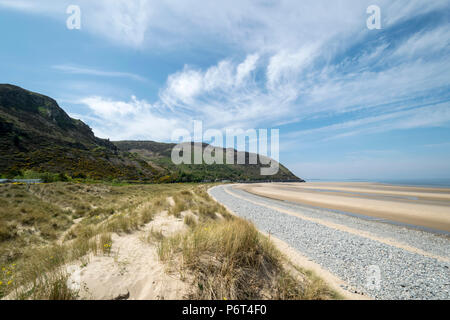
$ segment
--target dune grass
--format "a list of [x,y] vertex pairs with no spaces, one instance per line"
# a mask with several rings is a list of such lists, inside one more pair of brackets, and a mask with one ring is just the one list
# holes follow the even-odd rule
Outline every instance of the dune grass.
[[[190,232],[163,239],[160,243],[158,253],[161,260],[171,264],[176,268],[180,268],[180,272],[185,273],[186,268],[194,277],[195,288],[187,298],[194,299],[211,299],[215,300],[228,299],[236,300],[249,299],[329,299],[337,297],[321,280],[301,271],[297,272],[290,272],[284,267],[285,259],[266,237],[262,236],[251,223],[239,218],[233,218],[228,220],[214,221],[197,225]],[[178,264],[182,260],[182,265]]]
[[[67,288],[61,285],[66,275],[61,271],[61,267],[70,262],[81,258],[89,254],[109,254],[113,245],[111,238],[111,233],[131,233],[152,220],[155,214],[168,208],[166,198],[175,191],[184,190],[189,185],[127,185],[117,186],[110,184],[84,184],[60,182],[56,183],[32,185],[18,184],[0,185],[0,260],[0,270],[5,269],[0,274],[0,298],[13,293],[15,298],[24,299],[46,299],[55,298],[57,289],[61,291],[61,298],[77,297],[64,292]],[[53,290],[47,289],[53,286]]]
[[187,226],[191,227],[195,227],[197,223],[197,222],[193,215],[185,215],[184,220],[184,222]]
[[0,185],[0,199],[5,205],[0,208],[0,298],[5,297],[19,299],[76,299],[80,296],[75,289],[69,287],[65,266],[75,261],[81,261],[92,255],[110,255],[114,246],[112,234],[133,233],[151,221],[155,215],[163,211],[180,219],[188,226],[183,233],[165,237],[160,230],[151,230],[145,239],[149,244],[157,246],[160,259],[171,268],[191,277],[185,281],[192,281],[192,289],[187,299],[327,299],[337,297],[320,279],[305,271],[288,265],[287,261],[265,236],[261,235],[251,223],[233,216],[222,206],[214,201],[207,193],[208,185],[193,184],[147,185],[78,184],[59,182],[39,185]]
[[193,290],[187,298],[192,299],[332,299],[339,298],[324,282],[310,272],[290,266],[288,261],[274,246],[268,238],[259,233],[250,222],[231,215],[224,207],[211,199],[203,185],[195,188],[193,194],[180,193],[175,199],[175,207],[179,201],[183,201],[183,209],[192,211],[197,217],[200,223],[197,223],[193,215],[185,215],[184,221],[190,228],[187,232],[164,238],[159,239],[158,253],[161,260],[168,264],[182,275],[188,273],[193,276]]

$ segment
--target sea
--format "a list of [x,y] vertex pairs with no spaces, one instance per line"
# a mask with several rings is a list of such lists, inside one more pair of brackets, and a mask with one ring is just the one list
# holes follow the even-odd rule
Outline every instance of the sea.
[[450,188],[450,178],[425,178],[423,179],[304,179],[308,182],[368,182],[404,186],[428,187],[441,188]]

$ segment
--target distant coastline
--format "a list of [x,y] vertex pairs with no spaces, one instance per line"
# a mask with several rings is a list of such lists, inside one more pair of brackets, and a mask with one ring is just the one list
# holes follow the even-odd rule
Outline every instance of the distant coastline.
[[394,185],[402,186],[423,187],[450,188],[450,178],[435,179],[429,178],[431,179],[382,179],[378,180],[374,179],[304,179],[308,182],[359,182],[376,183]]

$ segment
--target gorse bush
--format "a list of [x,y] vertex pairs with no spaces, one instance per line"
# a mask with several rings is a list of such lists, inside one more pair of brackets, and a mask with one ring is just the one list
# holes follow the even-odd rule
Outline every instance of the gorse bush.
[[69,178],[64,174],[62,173],[39,172],[38,172],[31,170],[25,170],[20,175],[13,177],[16,179],[39,179],[46,183],[62,181],[68,181]]

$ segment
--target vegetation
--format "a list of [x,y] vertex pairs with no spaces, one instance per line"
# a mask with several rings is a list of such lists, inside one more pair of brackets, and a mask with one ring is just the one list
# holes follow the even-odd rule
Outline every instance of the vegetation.
[[[121,150],[125,152],[131,152],[150,162],[150,163],[163,171],[162,175],[157,182],[204,182],[228,180],[233,181],[302,181],[290,172],[287,168],[280,164],[280,170],[275,176],[260,176],[260,169],[262,165],[258,160],[258,164],[249,165],[249,153],[245,152],[246,165],[232,164],[225,164],[225,149],[223,150],[224,158],[223,164],[184,164],[176,165],[171,162],[171,152],[175,144],[159,143],[151,141],[119,141],[113,143]],[[202,144],[202,150],[208,146],[207,144]],[[234,151],[235,159],[238,152]],[[195,146],[191,145],[192,151]]]
[[7,178],[24,175],[25,171],[32,170],[39,173],[61,174],[76,179],[117,180],[135,180],[153,182],[157,182],[161,172],[142,159],[119,151],[116,146],[109,141],[95,137],[91,129],[81,121],[70,118],[58,105],[53,99],[12,85],[0,85],[0,151],[3,155],[0,159],[0,173]]
[[[149,141],[131,141],[113,142],[95,137],[91,129],[81,121],[70,118],[53,99],[12,85],[0,85],[0,151],[2,155],[0,159],[0,174],[5,178],[24,177],[33,172],[32,176],[43,176],[47,182],[71,180],[127,181],[155,183],[196,182],[223,180],[246,181],[265,180],[269,177],[260,175],[261,164],[253,165],[174,165],[170,157],[173,144],[160,143]],[[282,165],[278,174],[269,178],[272,180],[300,180]]]
[[319,278],[301,269],[290,266],[286,259],[273,245],[268,238],[260,234],[252,224],[240,218],[230,215],[225,208],[211,199],[207,193],[204,186],[194,188],[193,194],[189,195],[184,191],[177,196],[174,207],[179,206],[177,202],[185,201],[184,210],[191,210],[200,221],[198,224],[192,215],[185,215],[185,223],[191,227],[188,232],[180,233],[168,238],[159,237],[160,242],[158,251],[160,259],[169,264],[182,275],[187,274],[193,275],[193,290],[187,298],[194,299],[321,299],[339,298]]
[[[50,285],[65,291],[65,287],[59,285],[65,276],[63,272],[55,273],[62,265],[80,258],[91,252],[95,254],[108,254],[112,248],[111,233],[132,232],[152,220],[155,214],[167,209],[166,197],[174,191],[182,190],[185,186],[175,184],[171,185],[128,185],[67,183],[59,182],[55,183],[30,185],[22,184],[10,184],[0,185],[0,258],[0,268],[7,270],[0,274],[0,298],[5,295],[14,291],[18,298],[48,299],[47,291],[41,289]],[[34,284],[24,292],[24,285]]]
[[171,236],[165,236],[160,230],[151,228],[146,239],[151,245],[157,245],[161,261],[166,262],[170,270],[179,271],[181,275],[191,275],[184,280],[191,282],[193,288],[188,298],[203,299],[325,299],[338,297],[315,276],[303,270],[294,268],[273,246],[268,239],[257,232],[253,225],[232,215],[222,206],[211,199],[205,190],[211,185],[186,184],[132,185],[116,185],[111,183],[85,184],[69,182],[30,185],[18,184],[0,185],[0,198],[4,206],[0,208],[0,298],[6,296],[21,299],[79,299],[79,293],[68,285],[68,275],[64,266],[74,261],[87,262],[89,254],[110,255],[114,249],[113,234],[131,233],[147,224],[158,214],[164,211],[184,219],[185,231]]

